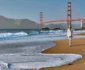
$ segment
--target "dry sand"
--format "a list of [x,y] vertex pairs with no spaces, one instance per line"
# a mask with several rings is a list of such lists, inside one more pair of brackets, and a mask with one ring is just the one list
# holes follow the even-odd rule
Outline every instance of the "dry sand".
[[73,39],[73,43],[72,47],[69,47],[68,44],[68,40],[60,40],[56,41],[55,40],[56,44],[55,46],[44,51],[41,53],[54,53],[52,54],[56,53],[60,53],[58,54],[63,53],[69,53],[82,54],[83,56],[83,58],[76,61],[70,64],[58,67],[54,67],[39,69],[42,70],[85,70],[85,38],[81,38],[77,39]]

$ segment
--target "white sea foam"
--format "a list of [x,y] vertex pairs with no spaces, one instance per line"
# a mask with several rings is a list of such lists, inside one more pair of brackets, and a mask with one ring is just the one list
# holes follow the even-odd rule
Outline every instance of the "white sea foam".
[[0,47],[0,54],[1,52],[0,57],[0,61],[2,61],[0,65],[1,69],[2,70],[8,70],[8,69],[13,70],[17,70],[24,69],[22,70],[27,69],[34,69],[34,70],[47,67],[61,66],[62,65],[67,64],[76,60],[82,58],[82,55],[76,54],[45,54],[39,53],[42,51],[55,45],[55,43],[53,42],[29,42],[27,43],[23,43],[13,44],[3,45],[3,47]]
[[16,33],[0,33],[0,38],[12,37],[16,37],[19,36],[17,37],[22,36],[27,36],[28,34],[24,32],[18,32]]
[[[18,55],[11,55],[7,54],[9,55],[4,55],[0,56],[0,60],[5,61],[5,63],[2,62],[1,64],[1,68],[3,68],[0,70],[4,70],[3,67],[5,67],[5,69],[11,68],[9,69],[12,70],[16,70],[20,69],[18,70],[23,69],[23,70],[26,69],[38,69],[47,67],[51,67],[64,65],[72,62],[78,59],[82,58],[82,56],[77,54],[52,54],[54,55],[50,54],[42,54],[38,55],[40,54],[30,55],[24,55],[26,56],[22,55],[24,56]],[[7,63],[9,65],[7,68]]]

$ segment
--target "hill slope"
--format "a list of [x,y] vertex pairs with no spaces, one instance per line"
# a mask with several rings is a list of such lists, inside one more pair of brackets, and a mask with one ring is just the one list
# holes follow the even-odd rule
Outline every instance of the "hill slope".
[[3,16],[0,16],[0,29],[39,29],[39,24],[35,22],[28,19],[10,19]]

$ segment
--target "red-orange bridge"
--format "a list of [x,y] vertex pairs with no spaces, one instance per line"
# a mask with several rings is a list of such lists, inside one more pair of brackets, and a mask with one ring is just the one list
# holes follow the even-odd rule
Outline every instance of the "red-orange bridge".
[[43,25],[48,23],[55,22],[66,22],[68,24],[66,25],[68,28],[69,23],[72,27],[72,24],[70,23],[77,21],[81,21],[82,27],[80,28],[85,28],[85,19],[83,18],[72,19],[72,3],[71,2],[67,2],[67,9],[65,10],[67,10],[66,14],[67,12],[66,17],[67,17],[65,20],[61,19],[59,20],[55,20],[43,21],[43,12],[40,12],[40,24],[42,29],[43,27]]

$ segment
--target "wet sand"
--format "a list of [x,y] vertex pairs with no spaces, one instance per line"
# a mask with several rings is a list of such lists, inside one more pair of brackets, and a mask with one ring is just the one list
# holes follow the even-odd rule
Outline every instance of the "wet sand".
[[51,48],[47,49],[41,53],[46,53],[57,54],[60,53],[58,54],[65,53],[72,53],[79,54],[83,55],[83,58],[76,61],[70,64],[64,65],[65,66],[56,67],[58,66],[54,67],[39,69],[41,70],[85,70],[85,38],[81,38],[77,39],[73,39],[73,42],[72,47],[69,47],[68,44],[68,40],[61,40],[55,41],[56,43],[56,45]]

